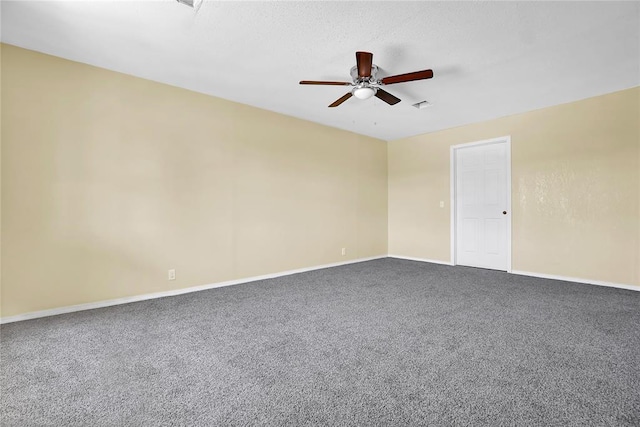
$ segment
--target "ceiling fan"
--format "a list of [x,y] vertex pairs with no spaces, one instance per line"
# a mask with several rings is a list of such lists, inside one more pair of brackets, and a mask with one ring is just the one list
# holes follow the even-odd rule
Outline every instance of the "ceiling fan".
[[400,99],[382,89],[379,86],[418,80],[429,79],[433,77],[433,71],[429,69],[425,70],[385,77],[379,80],[377,78],[378,67],[372,63],[373,53],[358,51],[356,54],[356,63],[358,64],[351,69],[352,82],[324,81],[311,81],[305,80],[298,82],[302,85],[336,85],[353,86],[352,90],[328,106],[331,107],[337,107],[345,101],[353,96],[363,100],[375,96],[390,105],[394,105],[401,101]]

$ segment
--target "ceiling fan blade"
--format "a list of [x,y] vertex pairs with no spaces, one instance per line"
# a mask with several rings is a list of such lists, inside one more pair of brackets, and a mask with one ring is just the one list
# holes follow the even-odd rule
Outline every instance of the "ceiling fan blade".
[[304,85],[343,85],[348,86],[352,84],[351,82],[347,82],[327,81],[310,81],[304,80],[299,82],[299,84]]
[[356,58],[357,64],[358,74],[360,78],[370,77],[371,75],[373,54],[368,52],[357,51],[356,54]]
[[331,107],[336,107],[343,103],[343,102],[352,97],[352,93],[350,92],[349,92],[343,96],[328,106]]
[[379,88],[378,88],[375,95],[378,98],[382,100],[390,105],[394,105],[401,101],[400,99],[389,93]]
[[425,79],[429,79],[433,77],[433,71],[429,69],[430,70],[425,70],[419,71],[403,74],[391,76],[386,77],[381,80],[381,83],[386,85],[391,84],[412,81]]

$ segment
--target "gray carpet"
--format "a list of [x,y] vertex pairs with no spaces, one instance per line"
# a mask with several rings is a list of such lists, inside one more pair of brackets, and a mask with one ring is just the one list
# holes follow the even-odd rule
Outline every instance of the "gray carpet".
[[3,426],[63,426],[374,425],[640,425],[640,292],[530,278],[479,269],[443,266],[392,259],[378,260],[168,298],[5,325],[1,329],[1,418]]

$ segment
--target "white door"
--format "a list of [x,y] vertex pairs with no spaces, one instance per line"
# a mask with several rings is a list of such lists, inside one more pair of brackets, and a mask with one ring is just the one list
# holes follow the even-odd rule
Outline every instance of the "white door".
[[508,256],[510,233],[508,233],[509,200],[508,194],[509,188],[509,147],[507,139],[497,142],[454,149],[455,161],[454,166],[455,174],[455,264],[508,271],[510,260]]

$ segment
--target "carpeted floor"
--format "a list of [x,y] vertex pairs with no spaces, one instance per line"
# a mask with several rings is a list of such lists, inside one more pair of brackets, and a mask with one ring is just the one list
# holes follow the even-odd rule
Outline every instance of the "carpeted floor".
[[0,412],[2,426],[114,426],[329,425],[492,425],[640,425],[640,292],[546,280],[470,268],[444,266],[393,259],[383,259],[173,297],[5,325],[1,327]]

